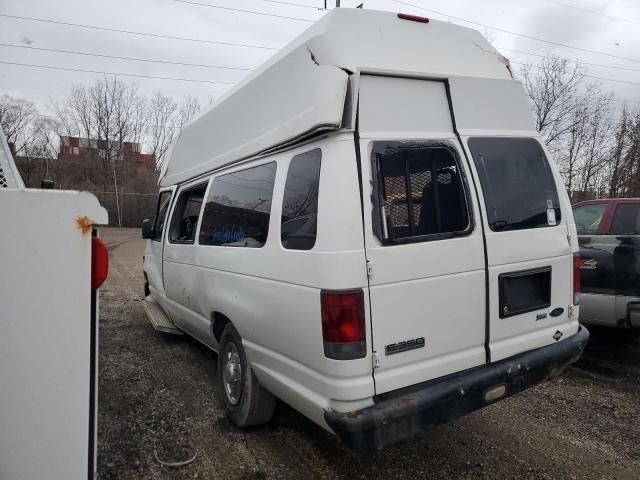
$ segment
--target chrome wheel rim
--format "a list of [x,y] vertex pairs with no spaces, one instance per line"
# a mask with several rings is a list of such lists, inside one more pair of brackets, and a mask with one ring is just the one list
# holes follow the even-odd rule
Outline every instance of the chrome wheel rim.
[[227,399],[233,405],[237,405],[240,399],[242,384],[242,367],[239,353],[234,343],[230,342],[226,344],[223,354],[223,382]]

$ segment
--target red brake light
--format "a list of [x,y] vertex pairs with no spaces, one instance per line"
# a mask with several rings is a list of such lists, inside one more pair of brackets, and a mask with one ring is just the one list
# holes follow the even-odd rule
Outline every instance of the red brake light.
[[418,22],[421,23],[429,23],[429,18],[420,16],[412,15],[408,14],[398,13],[397,15],[400,19]]
[[325,357],[336,359],[348,359],[363,358],[366,354],[366,334],[364,314],[364,295],[362,290],[346,290],[342,291],[321,291],[321,315]]
[[91,289],[96,290],[103,284],[107,277],[108,273],[108,249],[100,239],[98,236],[92,236],[92,254],[91,277]]
[[581,266],[583,261],[580,257],[578,253],[575,253],[573,257],[573,301],[574,305],[579,305],[579,295],[581,292]]

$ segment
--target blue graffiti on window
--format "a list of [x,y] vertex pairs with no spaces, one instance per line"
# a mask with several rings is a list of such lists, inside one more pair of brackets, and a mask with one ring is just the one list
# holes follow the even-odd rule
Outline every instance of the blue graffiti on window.
[[233,226],[229,229],[220,229],[222,230],[215,229],[212,233],[212,239],[213,243],[222,244],[235,242],[240,241],[246,238],[246,235],[242,227],[238,228]]

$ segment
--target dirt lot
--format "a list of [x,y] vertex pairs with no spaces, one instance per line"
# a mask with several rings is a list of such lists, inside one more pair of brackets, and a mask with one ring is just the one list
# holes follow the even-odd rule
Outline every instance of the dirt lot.
[[[179,479],[356,478],[573,478],[577,479],[640,478],[640,343],[613,349],[592,342],[584,359],[559,378],[415,438],[368,456],[354,456],[334,437],[282,403],[270,425],[242,432],[230,425],[223,414],[222,393],[217,384],[216,355],[192,339],[158,334],[147,322],[141,303],[143,284],[141,262],[144,246],[137,230],[104,229],[102,234],[111,251],[110,277],[101,292],[98,472],[101,479],[175,478]],[[180,461],[198,455],[190,465],[172,469],[159,465],[154,453],[163,461]]]

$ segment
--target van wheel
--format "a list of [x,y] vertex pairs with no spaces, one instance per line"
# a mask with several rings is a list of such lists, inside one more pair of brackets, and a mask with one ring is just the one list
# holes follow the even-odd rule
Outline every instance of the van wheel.
[[221,338],[218,359],[218,372],[223,392],[226,414],[233,424],[239,427],[246,427],[263,424],[270,420],[274,412],[276,400],[272,394],[259,384],[248,363],[242,344],[240,336],[231,323],[224,328]]

